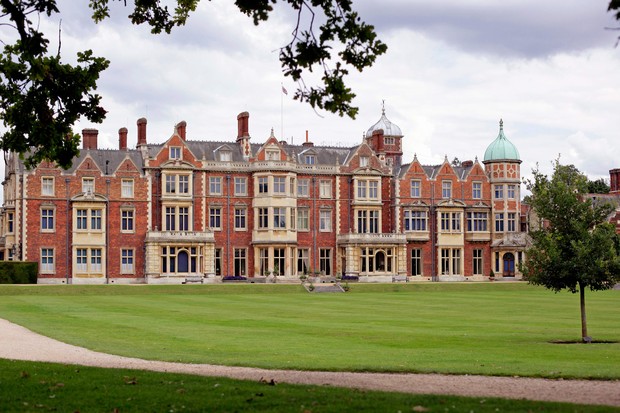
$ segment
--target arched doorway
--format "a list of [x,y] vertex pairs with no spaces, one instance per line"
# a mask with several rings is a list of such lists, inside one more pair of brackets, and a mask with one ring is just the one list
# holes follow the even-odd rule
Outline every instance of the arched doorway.
[[514,277],[515,275],[515,259],[514,254],[510,253],[505,253],[503,257],[503,264],[504,262],[503,269],[503,276],[506,277]]
[[179,252],[178,257],[178,272],[181,273],[187,273],[189,269],[188,262],[188,256],[187,251],[183,250]]

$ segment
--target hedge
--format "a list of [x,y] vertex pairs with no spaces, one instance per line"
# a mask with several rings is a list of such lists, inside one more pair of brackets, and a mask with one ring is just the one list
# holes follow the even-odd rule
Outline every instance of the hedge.
[[34,262],[22,262],[0,261],[0,284],[37,284],[38,267],[38,263]]

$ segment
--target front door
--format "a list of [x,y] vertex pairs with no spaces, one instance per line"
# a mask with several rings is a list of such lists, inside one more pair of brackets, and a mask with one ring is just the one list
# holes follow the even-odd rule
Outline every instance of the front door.
[[503,275],[505,277],[514,277],[515,273],[515,259],[513,254],[511,253],[506,253],[503,257],[504,268]]

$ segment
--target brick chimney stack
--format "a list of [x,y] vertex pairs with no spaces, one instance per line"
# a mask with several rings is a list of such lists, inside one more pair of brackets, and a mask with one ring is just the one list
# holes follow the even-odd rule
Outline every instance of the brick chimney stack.
[[249,114],[247,111],[241,113],[237,116],[238,124],[238,133],[237,140],[239,140],[243,138],[249,137]]
[[146,118],[141,118],[137,120],[138,136],[137,146],[140,146],[148,144],[147,143],[146,128],[147,122]]
[[185,121],[180,121],[176,126],[176,130],[177,134],[181,137],[181,139],[185,141],[186,139],[186,125],[187,125]]
[[307,129],[306,131],[305,142],[302,143],[302,146],[305,147],[312,147],[314,146],[313,142],[309,141],[309,134]]
[[127,150],[127,136],[128,132],[127,128],[123,127],[124,128],[119,129],[118,133],[119,135],[119,150]]
[[376,151],[379,153],[383,153],[385,152],[384,145],[384,133],[383,129],[380,129],[373,131],[372,137],[374,142],[376,146]]
[[97,145],[98,131],[97,129],[83,129],[82,132],[82,139],[83,149],[97,149]]

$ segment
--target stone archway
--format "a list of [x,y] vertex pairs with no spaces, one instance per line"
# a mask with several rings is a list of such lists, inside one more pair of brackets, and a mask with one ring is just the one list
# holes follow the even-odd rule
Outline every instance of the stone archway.
[[506,277],[514,277],[515,275],[515,257],[513,253],[509,252],[508,252],[503,255],[503,276]]

